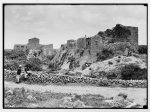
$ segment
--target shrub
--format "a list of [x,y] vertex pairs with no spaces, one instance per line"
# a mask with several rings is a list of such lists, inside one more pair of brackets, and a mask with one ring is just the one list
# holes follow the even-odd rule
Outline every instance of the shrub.
[[102,53],[97,53],[97,61],[102,61],[112,57],[114,55],[113,51],[105,48],[106,49],[103,49]]
[[80,53],[80,57],[82,57],[84,53],[84,51],[83,49]]
[[121,56],[118,56],[118,58],[121,58]]
[[113,73],[107,73],[107,79],[116,79],[117,78],[117,74]]
[[147,69],[141,69],[139,66],[132,64],[128,65],[126,65],[122,68],[121,73],[121,79],[126,80],[130,80],[131,79],[136,80],[147,79]]
[[42,69],[41,64],[41,60],[37,58],[31,58],[26,62],[25,66],[28,66],[30,70],[35,71],[41,71]]
[[48,55],[47,58],[50,62],[54,57],[56,55]]
[[140,45],[139,44],[138,49],[139,54],[147,54],[147,45]]
[[120,61],[120,59],[117,59],[116,62],[119,63]]
[[19,64],[15,61],[13,61],[9,63],[5,63],[4,65],[4,69],[13,70],[17,70],[19,66]]
[[13,61],[13,59],[26,60],[26,55],[24,51],[17,51],[13,50],[9,52],[5,51],[4,55],[9,59],[12,59]]
[[60,68],[59,63],[51,63],[53,62],[49,63],[48,67],[51,71],[55,71],[60,70]]
[[110,61],[109,62],[108,60],[108,64],[111,65],[114,63]]

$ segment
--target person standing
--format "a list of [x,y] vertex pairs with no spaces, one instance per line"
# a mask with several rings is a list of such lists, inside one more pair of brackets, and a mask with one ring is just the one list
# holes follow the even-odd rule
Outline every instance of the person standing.
[[17,71],[16,79],[16,83],[19,83],[20,81],[21,74],[22,70],[22,65],[19,65],[19,67]]

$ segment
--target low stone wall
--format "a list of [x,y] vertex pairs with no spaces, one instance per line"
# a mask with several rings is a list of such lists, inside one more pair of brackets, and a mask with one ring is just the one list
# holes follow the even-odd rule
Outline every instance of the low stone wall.
[[[32,72],[28,78],[27,83],[34,84],[45,84],[52,83],[59,84],[57,83],[61,84],[60,83],[64,84],[71,83],[83,83],[90,84],[98,86],[114,86],[125,87],[129,87],[146,88],[147,86],[147,81],[145,80],[120,80],[116,79],[110,80],[111,79],[106,80],[104,79],[100,79],[85,77],[68,76],[66,75],[57,75],[49,74],[45,72]],[[11,81],[15,81],[16,71],[4,70],[4,74],[5,80]]]

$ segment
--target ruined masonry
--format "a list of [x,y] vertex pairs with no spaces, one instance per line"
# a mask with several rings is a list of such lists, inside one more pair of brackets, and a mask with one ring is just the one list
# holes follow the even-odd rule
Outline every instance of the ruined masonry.
[[33,50],[40,52],[39,53],[41,52],[39,51],[43,51],[43,54],[46,55],[51,55],[53,51],[53,44],[43,45],[39,44],[39,39],[37,38],[32,38],[30,39],[29,39],[27,44],[25,45],[19,44],[15,44],[14,46],[14,50],[23,50],[24,51],[28,49],[31,53]]
[[[60,49],[64,50],[65,49],[72,50],[70,49],[75,49],[80,51],[84,50],[88,51],[91,56],[95,57],[97,53],[99,53],[103,50],[105,42],[107,44],[111,43],[120,42],[127,42],[131,44],[131,48],[134,49],[135,52],[138,46],[138,27],[124,26],[120,24],[117,24],[116,26],[111,29],[107,29],[107,30],[103,32],[104,31],[97,32],[99,33],[94,36],[90,37],[87,37],[85,34],[85,37],[79,38],[76,40],[70,39],[72,40],[67,40],[67,44],[62,44],[60,48]],[[45,45],[43,45],[39,44],[39,39],[37,38],[33,38],[28,40],[28,44],[24,45],[18,44],[14,45],[14,49],[17,50],[25,50],[27,49],[32,50],[30,49],[38,50],[42,50],[45,55],[50,55],[52,53],[53,49],[53,44]],[[110,43],[107,43],[108,42]]]

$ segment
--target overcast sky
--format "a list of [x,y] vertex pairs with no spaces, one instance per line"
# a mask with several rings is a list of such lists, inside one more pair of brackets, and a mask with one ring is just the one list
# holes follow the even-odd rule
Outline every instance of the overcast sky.
[[53,43],[54,48],[59,48],[61,44],[65,44],[68,39],[76,39],[82,37],[86,34],[88,36],[92,36],[96,34],[100,31],[104,31],[109,28],[111,29],[113,27],[117,24],[121,24],[129,26],[134,26],[139,27],[139,44],[146,44],[147,40],[146,39],[146,7],[141,5],[119,5],[121,6],[115,5],[105,5],[107,6],[101,5],[58,5],[9,5],[5,7],[5,49],[12,49],[15,43],[16,44],[27,44],[28,40],[29,39],[35,37],[39,38],[40,40],[40,44],[49,44]]

